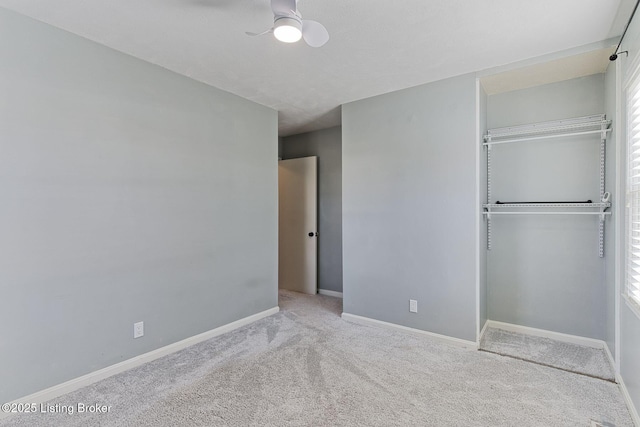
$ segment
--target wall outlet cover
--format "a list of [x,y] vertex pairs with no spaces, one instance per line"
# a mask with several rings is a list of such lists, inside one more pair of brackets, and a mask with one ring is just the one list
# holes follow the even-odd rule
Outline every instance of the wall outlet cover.
[[417,300],[409,300],[409,310],[410,312],[417,313],[418,309],[417,308]]
[[135,338],[133,339],[142,337],[144,334],[144,322],[136,322],[138,323],[134,323],[134,335],[132,336]]

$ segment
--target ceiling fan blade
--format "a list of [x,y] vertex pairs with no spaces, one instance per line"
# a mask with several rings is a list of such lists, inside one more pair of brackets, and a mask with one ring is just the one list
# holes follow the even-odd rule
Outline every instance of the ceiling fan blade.
[[297,11],[296,0],[271,0],[271,7],[273,12],[275,16],[290,16]]
[[329,40],[329,36],[328,32],[324,26],[317,21],[307,20],[302,20],[302,36],[305,41],[309,46],[314,47],[320,47],[324,45]]
[[246,35],[254,37],[255,36],[259,36],[264,35],[270,33],[272,33],[274,29],[272,28],[269,29],[264,31],[260,33],[249,32],[245,32]]

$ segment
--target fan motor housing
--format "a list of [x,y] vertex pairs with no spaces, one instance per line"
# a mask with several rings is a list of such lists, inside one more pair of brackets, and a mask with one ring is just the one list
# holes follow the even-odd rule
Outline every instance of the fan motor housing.
[[291,43],[299,41],[302,35],[302,21],[294,17],[287,16],[289,17],[276,17],[274,24],[274,36],[279,40],[287,43]]

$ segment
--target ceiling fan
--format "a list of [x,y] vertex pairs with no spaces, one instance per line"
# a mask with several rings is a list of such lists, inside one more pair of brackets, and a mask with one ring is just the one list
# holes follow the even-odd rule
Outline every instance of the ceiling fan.
[[322,47],[329,39],[329,34],[325,27],[317,21],[302,19],[302,15],[297,11],[297,0],[271,0],[271,6],[274,16],[274,24],[272,28],[261,33],[245,32],[250,36],[256,36],[273,33],[276,39],[283,42],[288,43],[298,42],[302,37],[306,43],[312,47]]

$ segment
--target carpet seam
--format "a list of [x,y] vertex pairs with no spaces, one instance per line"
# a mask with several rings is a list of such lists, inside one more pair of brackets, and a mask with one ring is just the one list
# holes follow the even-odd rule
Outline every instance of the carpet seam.
[[584,376],[616,384],[618,383],[614,379],[610,379],[597,376],[586,373],[568,369],[541,362],[536,361],[520,357],[497,352],[481,348],[478,348],[478,351],[494,354],[505,357],[508,357],[513,359],[535,364],[537,365],[551,368],[566,372]]

